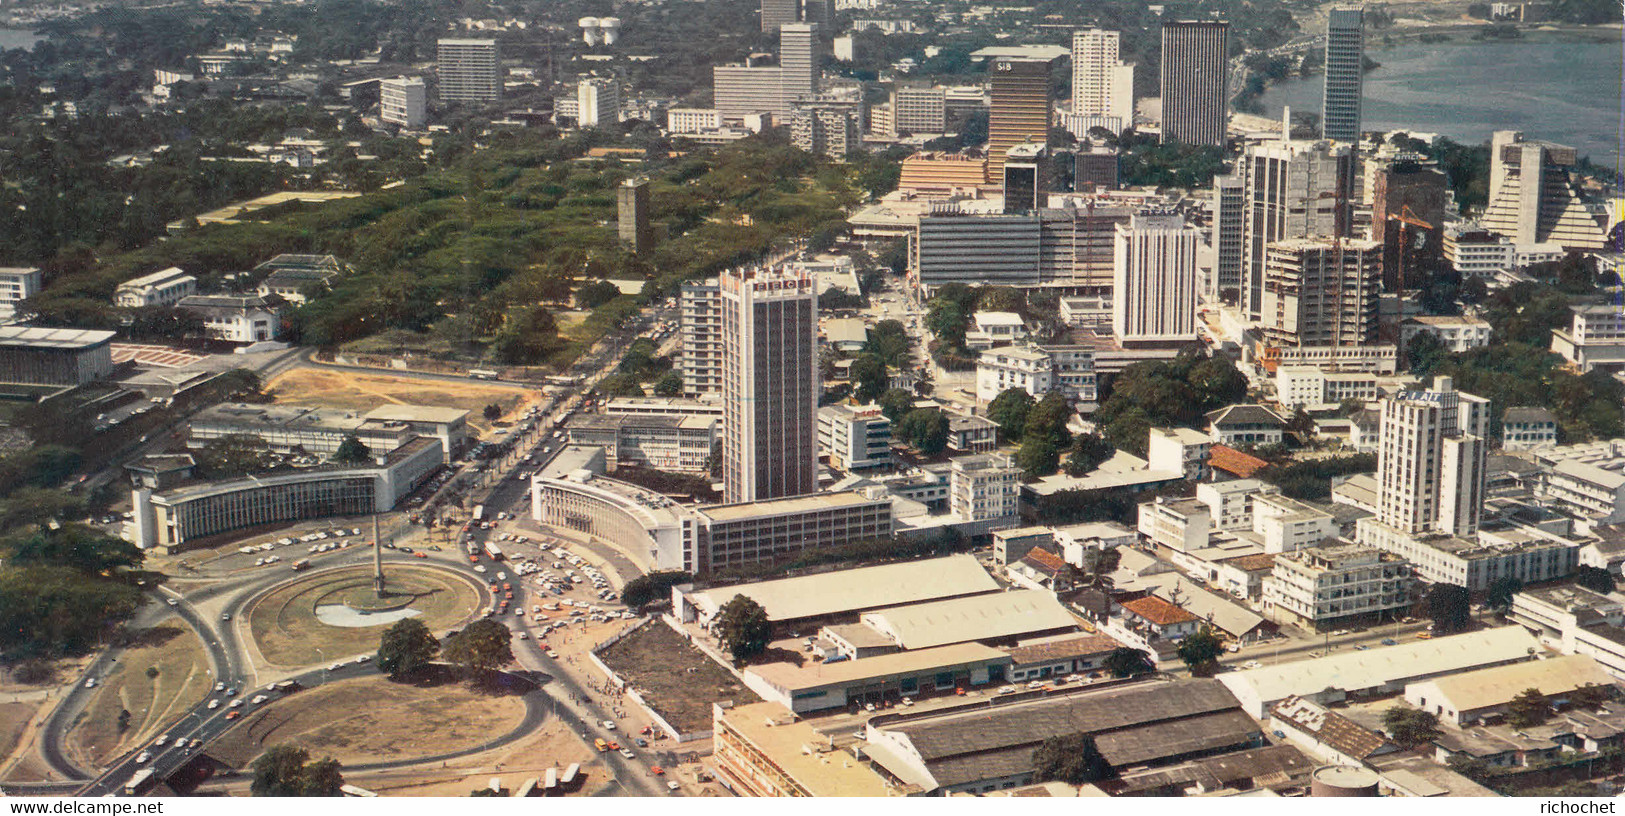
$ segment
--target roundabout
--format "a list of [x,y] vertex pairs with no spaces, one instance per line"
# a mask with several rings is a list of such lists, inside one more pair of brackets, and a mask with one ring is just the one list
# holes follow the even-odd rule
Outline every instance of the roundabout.
[[374,590],[372,567],[359,565],[308,574],[270,588],[245,605],[243,612],[250,638],[264,661],[277,666],[298,667],[328,662],[375,650],[384,627],[404,618],[416,617],[436,633],[454,628],[472,619],[482,603],[483,589],[472,580],[442,567],[391,563],[384,566],[385,588],[382,596]]

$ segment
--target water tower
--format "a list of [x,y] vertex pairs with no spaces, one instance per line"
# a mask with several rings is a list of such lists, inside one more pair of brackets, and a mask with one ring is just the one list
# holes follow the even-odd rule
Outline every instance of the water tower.
[[618,37],[621,21],[615,17],[605,17],[598,20],[602,36],[602,40],[605,45],[614,45]]
[[603,41],[599,18],[589,17],[583,17],[577,21],[581,28],[584,42],[589,45],[600,45]]

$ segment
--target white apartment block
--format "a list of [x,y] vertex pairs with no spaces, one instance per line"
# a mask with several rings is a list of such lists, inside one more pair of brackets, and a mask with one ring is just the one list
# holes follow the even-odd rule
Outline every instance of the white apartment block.
[[620,120],[621,102],[618,84],[611,80],[598,78],[586,78],[577,83],[577,99],[578,103],[577,122],[579,128],[604,128],[616,125]]
[[968,349],[980,351],[1025,340],[1029,334],[1024,320],[1018,313],[1006,312],[979,311],[973,317],[973,328],[966,332],[965,344]]
[[1276,556],[1271,575],[1263,580],[1264,613],[1276,619],[1319,626],[1354,617],[1404,611],[1410,606],[1413,581],[1409,565],[1403,560],[1375,549],[1350,545],[1309,548]]
[[1326,540],[1338,536],[1338,526],[1333,516],[1306,503],[1277,494],[1257,495],[1252,502],[1253,532],[1262,538],[1266,554],[1286,553],[1319,545]]
[[40,291],[42,283],[42,272],[37,268],[0,267],[0,321],[10,320],[15,316],[17,305],[23,301],[35,295]]
[[1205,433],[1191,429],[1175,427],[1171,428],[1151,428],[1148,437],[1147,461],[1151,470],[1182,472],[1186,478],[1196,482],[1202,480],[1208,473],[1207,461],[1212,442],[1211,437]]
[[988,403],[1008,388],[1019,388],[1038,398],[1056,389],[1069,399],[1085,402],[1095,402],[1096,390],[1093,350],[1086,346],[1051,346],[1045,347],[1025,345],[1002,347],[982,352],[977,363],[977,398],[982,403]]
[[904,133],[914,134],[941,133],[946,129],[946,91],[941,88],[897,87],[891,95],[893,121],[890,132],[894,135]]
[[1279,492],[1274,486],[1256,479],[1240,479],[1222,482],[1204,482],[1197,485],[1196,500],[1208,506],[1214,529],[1222,531],[1252,530],[1253,526],[1253,504],[1257,497]]
[[195,314],[203,320],[206,329],[211,336],[228,341],[250,343],[276,340],[280,335],[281,321],[276,310],[258,295],[192,295],[177,301],[176,308]]
[[1497,234],[1479,230],[1473,231],[1453,231],[1447,230],[1442,241],[1443,257],[1456,271],[1466,277],[1490,278],[1503,271],[1515,268],[1515,248],[1510,239]]
[[1432,389],[1401,393],[1382,402],[1378,477],[1382,496],[1377,520],[1406,534],[1436,531],[1458,536],[1470,536],[1477,530],[1484,500],[1485,461],[1489,418],[1489,400],[1454,390],[1452,378],[1438,376]]
[[716,279],[705,282],[683,284],[679,293],[680,311],[680,357],[685,397],[696,398],[704,394],[720,394],[722,390],[722,336],[720,291]]
[[1120,61],[1120,34],[1116,31],[1089,29],[1074,32],[1072,44],[1073,69],[1072,84],[1072,113],[1077,117],[1108,117],[1116,127],[1106,126],[1116,132],[1132,125],[1134,112],[1134,81],[1135,65]]
[[691,134],[720,129],[723,124],[721,111],[714,109],[684,108],[672,108],[667,110],[667,119],[666,128],[669,135]]
[[1391,344],[1375,344],[1355,346],[1314,346],[1286,347],[1278,349],[1278,366],[1312,366],[1331,372],[1368,372],[1380,374],[1394,374],[1398,369],[1398,347]]
[[952,460],[950,474],[950,514],[967,521],[980,521],[1008,519],[1013,527],[1018,514],[1017,503],[1020,488],[1021,470],[1013,465],[1010,457],[995,453],[956,457]]
[[127,281],[117,287],[114,301],[117,306],[125,308],[135,308],[173,305],[185,297],[196,294],[197,279],[177,267],[172,267]]
[[1554,329],[1550,349],[1586,373],[1599,366],[1617,368],[1625,364],[1625,310],[1612,304],[1574,305],[1571,326],[1568,330]]
[[1557,445],[1557,424],[1555,416],[1548,409],[1527,407],[1508,407],[1503,414],[1502,427],[1502,449],[1508,451],[1529,450]]
[[1569,459],[1551,464],[1543,471],[1538,494],[1552,503],[1556,508],[1598,524],[1614,524],[1625,520],[1625,474],[1582,461]]
[[402,126],[407,129],[418,129],[424,126],[427,114],[425,81],[420,77],[402,77],[380,80],[380,118],[383,122]]
[[1357,529],[1360,543],[1398,555],[1413,564],[1417,577],[1431,583],[1447,583],[1465,587],[1472,592],[1483,591],[1498,578],[1515,578],[1526,584],[1560,579],[1572,573],[1577,564],[1579,549],[1574,543],[1526,528],[1516,528],[1499,534],[1481,530],[1475,540],[1439,533],[1405,534],[1369,518],[1360,520]]
[[1152,501],[1138,504],[1138,532],[1150,542],[1181,553],[1192,552],[1206,547],[1212,527],[1210,511],[1207,505],[1195,500],[1173,500],[1159,496]]
[[1113,333],[1122,344],[1187,342],[1196,339],[1197,280],[1195,260],[1199,231],[1186,225],[1180,215],[1142,213],[1131,216],[1129,223],[1115,225],[1114,244]]
[[1433,335],[1449,352],[1458,353],[1488,345],[1491,337],[1491,327],[1487,321],[1477,318],[1461,316],[1417,316],[1404,321],[1402,325],[1402,345],[1408,345],[1414,337],[1424,333]]
[[1545,645],[1567,655],[1584,655],[1592,658],[1614,677],[1625,678],[1625,644],[1620,641],[1620,629],[1625,626],[1625,606],[1613,598],[1576,586],[1558,586],[1549,588],[1527,589],[1514,595],[1509,617],[1530,631]]
[[875,406],[854,407],[845,405],[831,405],[820,408],[818,413],[820,450],[829,458],[830,466],[844,472],[890,466],[893,462],[891,450],[892,429],[890,420]]
[[629,466],[696,474],[706,474],[708,460],[720,435],[720,418],[699,416],[617,415],[577,414],[568,421],[565,430],[570,444],[602,448],[607,459],[616,466]]
[[1379,394],[1378,375],[1365,372],[1327,372],[1312,366],[1279,366],[1276,372],[1277,400],[1284,409],[1291,410],[1301,407],[1310,408],[1340,405],[1344,400],[1355,399],[1368,402],[1376,400]]

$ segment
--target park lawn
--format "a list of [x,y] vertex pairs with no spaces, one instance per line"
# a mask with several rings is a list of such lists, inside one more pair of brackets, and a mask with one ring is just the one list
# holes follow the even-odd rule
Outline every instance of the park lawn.
[[[137,634],[141,644],[125,650],[104,677],[92,698],[68,732],[67,745],[87,767],[96,767],[162,733],[179,717],[205,699],[213,688],[212,664],[201,640],[178,619],[173,619]],[[117,722],[121,709],[131,712],[128,729],[120,733]],[[148,668],[157,667],[157,677],[148,677]]]

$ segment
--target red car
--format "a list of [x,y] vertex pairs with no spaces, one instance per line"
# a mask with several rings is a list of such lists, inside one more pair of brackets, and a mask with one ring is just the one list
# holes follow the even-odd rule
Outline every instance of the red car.
[[424,553],[418,552],[413,554],[415,557],[421,559],[426,559],[428,556]]
[[227,713],[226,718],[228,720],[235,720],[241,717],[241,710],[232,710]]
[[513,600],[513,593],[510,591],[504,594],[505,600]]
[[471,564],[478,564],[479,560],[477,556],[473,555],[469,555],[469,560]]

